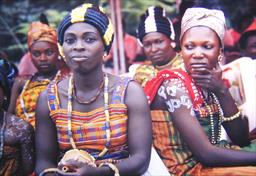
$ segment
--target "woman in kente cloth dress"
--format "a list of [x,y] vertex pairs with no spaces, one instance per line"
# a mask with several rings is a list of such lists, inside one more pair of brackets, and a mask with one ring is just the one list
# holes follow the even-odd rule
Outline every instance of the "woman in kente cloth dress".
[[60,53],[65,59],[71,71],[71,76],[60,81],[52,82],[47,89],[47,90],[40,94],[36,112],[36,173],[42,175],[47,172],[56,171],[59,173],[68,172],[68,175],[84,175],[88,176],[105,175],[137,175],[141,175],[147,170],[150,158],[151,142],[152,134],[151,129],[150,112],[146,97],[141,87],[136,82],[126,78],[104,73],[102,69],[103,56],[109,52],[113,39],[113,27],[109,19],[101,7],[90,4],[84,4],[72,10],[60,23],[58,27],[58,40]]
[[7,112],[6,111],[10,97],[10,90],[13,83],[14,79],[17,74],[17,69],[10,63],[4,59],[0,59],[0,176],[27,176],[33,172],[35,163],[34,158],[34,132],[33,128],[30,124],[23,120]]
[[15,81],[12,89],[11,100],[10,105],[8,111],[25,120],[34,126],[35,126],[35,111],[37,99],[40,93],[45,90],[50,81],[57,77],[56,75],[58,71],[57,65],[58,59],[59,54],[57,44],[57,34],[55,30],[47,25],[40,22],[32,22],[29,28],[28,35],[28,42],[29,53],[33,63],[38,70],[33,76],[19,76]]
[[[146,83],[145,90],[152,111],[156,111],[156,113],[163,114],[164,118],[155,119],[153,138],[156,149],[171,173],[175,175],[212,175],[216,176],[231,175],[256,175],[256,147],[255,143],[250,143],[248,136],[248,130],[237,107],[232,98],[225,83],[222,79],[222,72],[218,63],[223,55],[223,40],[225,29],[225,18],[223,12],[219,10],[211,10],[204,8],[188,8],[182,19],[181,34],[180,38],[181,44],[181,54],[184,62],[185,70],[178,69],[172,71],[168,70],[164,70],[158,73],[157,77]],[[220,126],[223,125],[232,142],[220,141]]]

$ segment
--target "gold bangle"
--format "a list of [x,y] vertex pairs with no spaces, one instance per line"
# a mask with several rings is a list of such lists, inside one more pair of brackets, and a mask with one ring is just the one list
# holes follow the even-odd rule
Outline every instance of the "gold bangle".
[[239,117],[240,117],[241,113],[239,110],[237,113],[229,117],[224,117],[222,118],[222,122],[228,122],[233,120]]
[[114,173],[114,176],[120,176],[118,168],[113,164],[111,163],[102,163],[98,166],[100,167],[104,166],[108,166],[113,172],[114,170],[115,175]]

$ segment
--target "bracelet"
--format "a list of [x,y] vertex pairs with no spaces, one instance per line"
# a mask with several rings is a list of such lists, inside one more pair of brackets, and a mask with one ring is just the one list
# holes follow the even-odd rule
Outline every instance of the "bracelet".
[[102,163],[98,166],[100,167],[104,166],[108,166],[113,172],[114,170],[115,175],[114,173],[114,176],[120,176],[118,168],[113,164],[111,163]]
[[224,117],[222,118],[222,122],[228,122],[233,120],[239,117],[240,117],[241,113],[239,110],[237,113],[229,117]]
[[46,168],[48,169],[44,169],[39,175],[39,176],[43,176],[47,173],[57,173],[58,171],[58,169],[56,168]]

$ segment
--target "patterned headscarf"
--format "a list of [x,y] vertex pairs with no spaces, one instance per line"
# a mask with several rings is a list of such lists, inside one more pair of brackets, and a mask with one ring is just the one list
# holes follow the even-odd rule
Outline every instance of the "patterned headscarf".
[[4,94],[7,97],[6,102],[4,102],[4,109],[7,109],[9,102],[11,90],[12,86],[14,82],[15,77],[17,76],[18,72],[17,68],[11,63],[4,59],[1,59],[0,57],[0,85],[3,90]]
[[151,32],[159,32],[164,34],[169,38],[173,40],[175,39],[175,34],[173,26],[171,21],[166,17],[166,13],[164,9],[162,7],[158,6],[151,6],[146,10],[145,14],[142,15],[141,18],[137,31],[137,37],[139,38],[139,42],[142,43],[142,41],[145,35]]
[[185,13],[182,19],[181,26],[181,31],[180,40],[181,40],[185,32],[189,29],[196,26],[204,26],[208,27],[214,31],[215,31],[218,36],[220,39],[223,48],[224,44],[223,43],[225,31],[226,30],[225,17],[223,12],[219,10],[215,10],[203,8],[188,8]]
[[104,46],[107,53],[110,51],[113,40],[114,34],[113,27],[111,21],[106,14],[103,9],[104,8],[88,3],[86,3],[80,6],[79,6],[74,9],[67,15],[64,18],[60,23],[58,27],[58,42],[59,50],[61,55],[64,56],[63,50],[62,46],[64,41],[64,34],[68,27],[75,23],[81,22],[88,23],[96,27],[100,34],[103,40]]
[[57,44],[57,34],[55,30],[49,26],[40,22],[32,22],[29,28],[28,35],[28,47],[32,47],[31,46],[34,42],[41,41],[46,41],[55,44]]

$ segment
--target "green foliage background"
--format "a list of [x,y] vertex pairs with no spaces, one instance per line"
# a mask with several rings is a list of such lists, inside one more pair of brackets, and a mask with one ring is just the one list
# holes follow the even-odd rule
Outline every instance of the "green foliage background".
[[[22,56],[27,50],[26,37],[28,29],[29,24],[33,21],[38,21],[40,13],[45,13],[47,16],[51,26],[56,28],[59,22],[67,12],[76,6],[83,3],[88,2],[99,4],[105,8],[106,12],[110,13],[108,0],[69,0],[71,1],[63,0],[0,0],[0,50],[7,54],[9,59],[15,62],[19,62],[19,61]],[[135,35],[136,28],[141,14],[150,6],[155,5],[159,5],[165,8],[168,16],[172,17],[176,15],[175,0],[120,0],[122,4],[122,15],[126,22],[126,31],[131,34]],[[241,5],[245,1],[233,0],[222,0],[220,1],[224,8],[227,12],[228,17],[233,17],[236,11]]]
[[[0,51],[4,51],[8,55],[8,59],[13,61],[18,62],[22,56],[27,50],[26,37],[29,25],[33,21],[39,20],[40,13],[45,13],[51,26],[57,28],[59,22],[69,10],[78,5],[87,2],[95,3],[100,5],[104,7],[106,11],[110,13],[108,0],[86,0],[75,0],[71,1],[61,0],[56,0],[52,1],[46,0],[39,0],[35,1],[29,0],[0,0],[0,42]],[[158,0],[122,0],[122,12],[126,22],[126,30],[130,33],[134,35],[138,23],[139,17],[147,8],[148,6],[155,5],[160,5],[165,6],[166,10],[171,14],[175,10],[175,6],[167,6],[163,3]],[[171,2],[175,2],[175,0],[170,0]]]

